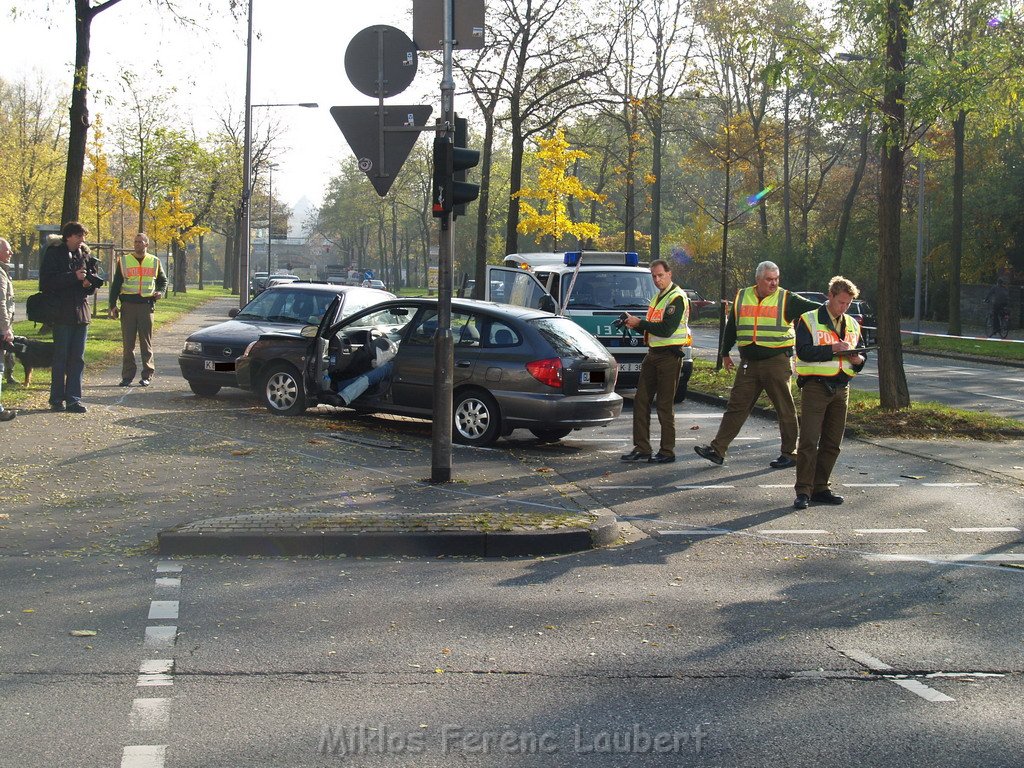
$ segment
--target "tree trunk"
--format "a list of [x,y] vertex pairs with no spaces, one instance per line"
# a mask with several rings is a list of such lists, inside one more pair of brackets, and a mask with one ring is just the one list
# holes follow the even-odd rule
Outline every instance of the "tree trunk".
[[484,110],[484,133],[481,157],[480,188],[477,209],[475,260],[474,274],[475,284],[472,298],[483,298],[486,285],[487,248],[487,234],[489,219],[489,202],[491,173],[493,158],[494,124],[493,113]]
[[663,139],[663,128],[662,109],[660,104],[655,106],[655,116],[651,121],[652,143],[652,171],[653,181],[651,187],[651,221],[650,225],[651,243],[651,259],[661,258],[661,224]]
[[95,11],[90,8],[89,0],[75,0],[76,30],[75,70],[71,99],[68,150],[61,218],[61,224],[77,220],[79,216],[82,180],[86,153],[89,122],[88,101],[88,69],[90,56],[91,26]]
[[886,57],[887,72],[882,105],[884,143],[881,162],[879,208],[878,323],[879,357],[878,363],[880,404],[883,409],[893,410],[909,407],[910,402],[903,362],[900,332],[900,295],[901,273],[900,236],[904,158],[903,137],[905,126],[905,57],[907,45],[907,27],[913,0],[887,0]]
[[866,116],[860,134],[860,156],[853,181],[845,199],[837,231],[832,271],[834,275],[841,274],[841,263],[846,239],[853,210],[861,183],[864,175],[869,154],[870,122],[870,116]]
[[783,198],[784,254],[788,260],[792,255],[792,233],[791,212],[792,196],[791,192],[790,147],[791,124],[790,113],[790,107],[792,96],[789,86],[787,86],[784,99],[783,136]]
[[187,275],[188,269],[187,249],[183,248],[177,241],[172,241],[171,249],[174,257],[174,292],[186,292]]
[[204,248],[204,236],[200,235],[198,239],[198,289],[200,290],[204,290],[204,255],[205,257]]
[[961,290],[961,272],[963,248],[963,200],[965,179],[964,166],[964,154],[965,126],[967,113],[960,109],[953,123],[954,151],[954,166],[953,181],[949,290],[949,321],[948,334],[953,335],[962,335],[960,304]]
[[520,214],[519,198],[514,195],[521,189],[523,165],[524,141],[522,133],[522,126],[513,121],[511,127],[512,131],[509,188],[509,204],[506,228],[505,249],[506,254],[519,253],[518,229]]

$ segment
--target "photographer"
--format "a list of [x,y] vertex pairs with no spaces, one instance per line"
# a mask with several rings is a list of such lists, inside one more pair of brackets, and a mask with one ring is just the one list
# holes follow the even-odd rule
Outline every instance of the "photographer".
[[[667,261],[659,259],[650,263],[651,274],[658,292],[652,299],[645,320],[626,314],[621,320],[628,328],[643,331],[649,350],[643,360],[633,406],[633,451],[620,457],[623,461],[657,463],[670,463],[675,461],[675,435],[674,398],[684,356],[684,349],[693,343],[688,325],[689,303],[685,293],[673,283],[671,269]],[[651,403],[656,399],[661,434],[659,452],[653,456],[650,441],[650,419]]]
[[[13,329],[15,304],[13,283],[6,270],[12,254],[9,244],[6,239],[0,238],[0,387],[2,387],[7,351],[13,339]],[[9,421],[15,418],[16,412],[4,409],[0,401],[0,422]],[[10,370],[7,375],[10,382]]]
[[47,296],[52,314],[54,357],[49,403],[52,411],[66,411],[72,413],[85,413],[88,409],[81,403],[85,348],[90,317],[88,298],[104,282],[98,275],[99,260],[88,256],[88,250],[83,248],[83,241],[88,232],[82,224],[74,220],[62,226],[60,242],[46,248],[41,265],[39,283],[40,292]]

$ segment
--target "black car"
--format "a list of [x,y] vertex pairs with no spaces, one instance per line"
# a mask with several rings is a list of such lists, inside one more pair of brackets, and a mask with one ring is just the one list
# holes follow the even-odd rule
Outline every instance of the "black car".
[[[544,440],[557,440],[580,428],[607,425],[620,414],[624,400],[614,392],[617,362],[599,341],[571,320],[538,310],[464,299],[452,300],[451,322],[454,344],[453,439],[466,444],[485,446],[521,427]],[[336,322],[333,306],[317,328],[304,329],[301,337],[267,332],[238,359],[238,385],[256,392],[272,414],[295,416],[313,404],[346,405],[336,392],[355,377],[371,371],[372,350],[386,337],[397,346],[397,354],[388,362],[390,377],[367,390],[347,405],[357,410],[431,418],[433,402],[434,336],[437,326],[437,299],[395,299]]]
[[872,345],[876,343],[877,337],[877,319],[874,308],[865,300],[857,299],[852,301],[847,313],[855,319],[860,325],[862,329],[862,337],[865,344]]
[[248,345],[267,332],[298,335],[304,326],[318,324],[333,301],[338,299],[333,321],[395,296],[391,293],[358,287],[296,282],[271,288],[262,292],[241,310],[234,308],[228,313],[232,319],[198,331],[189,336],[178,359],[181,372],[194,393],[201,396],[213,396],[223,387],[238,387],[234,363]]

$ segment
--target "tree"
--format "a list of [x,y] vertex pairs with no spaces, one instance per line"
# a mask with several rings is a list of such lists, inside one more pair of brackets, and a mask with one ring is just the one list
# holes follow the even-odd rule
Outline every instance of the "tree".
[[[124,206],[132,206],[136,202],[130,193],[121,187],[117,178],[110,173],[109,161],[104,151],[101,120],[97,118],[87,155],[90,171],[83,177],[83,202],[80,214],[87,226],[96,226],[89,234],[94,241],[103,241],[105,232],[107,238],[113,242],[113,214]],[[121,224],[121,234],[124,235],[124,223],[122,219]]]
[[151,230],[155,241],[168,243],[173,258],[172,285],[175,292],[186,290],[187,274],[187,265],[182,258],[186,246],[210,231],[208,228],[196,225],[188,204],[182,200],[182,189],[175,187],[157,205],[152,213],[153,224]]

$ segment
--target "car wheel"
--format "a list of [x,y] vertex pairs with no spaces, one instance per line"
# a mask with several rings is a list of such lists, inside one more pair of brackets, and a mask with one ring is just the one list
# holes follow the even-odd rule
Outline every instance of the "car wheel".
[[684,401],[687,395],[688,389],[688,383],[692,374],[693,364],[690,360],[683,361],[683,363],[680,377],[674,398],[674,403],[680,403]]
[[496,401],[488,394],[482,390],[463,390],[456,395],[453,405],[453,439],[459,443],[477,446],[488,446],[496,441],[500,433],[500,414]]
[[191,390],[194,394],[200,397],[213,397],[220,391],[221,387],[218,385],[189,380],[188,383]]
[[559,428],[539,429],[531,428],[529,431],[540,440],[546,442],[552,442],[557,441],[567,436],[572,432],[572,428]]
[[296,415],[304,411],[306,407],[306,397],[302,377],[292,365],[285,363],[279,363],[271,366],[265,377],[262,392],[264,403],[267,408],[272,414],[282,416],[291,416]]

